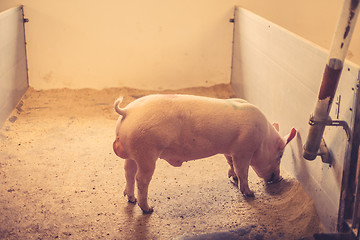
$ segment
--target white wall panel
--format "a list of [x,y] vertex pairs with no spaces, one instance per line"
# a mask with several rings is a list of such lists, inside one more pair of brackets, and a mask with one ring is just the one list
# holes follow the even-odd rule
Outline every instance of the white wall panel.
[[230,79],[232,25],[229,20],[233,13],[234,4],[230,2],[225,4],[221,1],[167,1],[163,0],[149,1],[141,1],[111,0],[103,2],[91,0],[62,1],[52,0],[0,0],[0,9],[5,6],[24,5],[25,15],[30,21],[26,26],[30,85],[36,89],[71,88],[94,88],[99,89],[111,87],[131,87],[145,89],[174,89],[198,86],[210,86],[221,83],[228,83]]
[[[31,20],[26,26],[27,47],[30,85],[36,89],[67,88],[94,88],[119,87],[123,86],[154,90],[168,88],[173,89],[197,86],[209,86],[220,83],[228,83],[230,78],[232,27],[228,20],[233,16],[234,5],[241,5],[291,31],[324,47],[329,47],[338,14],[341,8],[342,0],[306,0],[300,1],[278,0],[232,0],[228,1],[218,0],[187,0],[177,1],[157,0],[151,1],[131,0],[109,0],[102,2],[91,0],[64,1],[56,0],[0,0],[0,11],[19,5],[24,5],[25,16]],[[360,65],[360,28],[356,27],[348,56],[356,63]]]
[[23,9],[20,5],[20,7],[10,9],[1,13],[0,14],[0,126],[1,126],[20,99],[28,87],[27,66],[23,17]]
[[[236,7],[235,14],[235,19],[232,73],[232,84],[237,95],[259,106],[265,113],[271,121],[280,123],[281,132],[285,135],[291,127],[297,128],[299,134],[287,149],[283,159],[282,165],[300,181],[302,185],[314,201],[320,218],[328,231],[335,231],[337,222],[343,166],[348,153],[348,144],[344,130],[340,127],[327,127],[324,136],[326,142],[334,158],[334,164],[330,166],[321,162],[320,156],[310,163],[302,157],[302,149],[307,136],[309,116],[313,111],[328,55],[327,51],[265,19],[246,10]],[[339,120],[345,120],[353,128],[354,113],[351,109],[356,109],[354,105],[359,73],[359,67],[346,61],[336,96],[341,95]],[[330,116],[336,120],[334,105]]]

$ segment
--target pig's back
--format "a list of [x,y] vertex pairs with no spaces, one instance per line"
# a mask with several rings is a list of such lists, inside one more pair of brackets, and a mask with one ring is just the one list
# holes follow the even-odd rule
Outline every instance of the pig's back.
[[220,99],[188,95],[175,95],[160,94],[156,95],[149,95],[141,98],[129,104],[126,108],[127,113],[124,122],[128,122],[128,127],[135,131],[147,131],[146,129],[163,133],[167,131],[177,132],[182,131],[182,136],[186,138],[186,134],[190,135],[194,134],[205,135],[209,137],[217,137],[221,138],[221,135],[229,136],[238,134],[238,131],[244,131],[244,129],[250,131],[254,128],[261,128],[261,125],[267,122],[265,117],[257,107],[240,99]]
[[222,113],[225,114],[236,114],[235,112],[240,115],[239,111],[246,113],[262,114],[258,108],[242,99],[235,98],[231,99],[220,99],[208,97],[190,95],[178,94],[155,94],[143,97],[136,100],[127,105],[126,110],[129,113],[135,112],[140,113],[147,114],[150,112],[155,113],[168,112],[175,112],[180,111],[190,112],[194,114],[203,114],[207,115],[212,113],[218,115]]
[[221,126],[225,127],[229,125],[233,127],[236,125],[257,125],[266,122],[266,118],[260,110],[255,106],[241,99],[219,99],[206,97],[187,95],[175,95],[160,94],[156,95],[149,95],[141,98],[131,103],[125,108],[127,113],[125,119],[130,118],[132,122],[155,125],[160,123],[171,122],[176,123],[183,121],[197,125],[205,125],[215,127]]

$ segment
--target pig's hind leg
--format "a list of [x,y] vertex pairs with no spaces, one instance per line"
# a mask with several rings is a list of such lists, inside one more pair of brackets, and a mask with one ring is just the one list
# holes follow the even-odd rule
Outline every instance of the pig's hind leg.
[[252,153],[242,153],[244,154],[236,155],[232,156],[232,162],[234,169],[239,181],[238,186],[240,190],[245,197],[254,197],[254,193],[250,189],[248,185],[248,174],[250,162],[252,157]]
[[148,188],[154,172],[157,158],[156,157],[154,158],[148,158],[144,160],[140,161],[138,161],[138,170],[136,174],[136,178],[138,193],[138,204],[142,210],[144,214],[148,214],[153,212],[153,208],[149,206],[148,201]]
[[124,166],[126,182],[126,186],[124,192],[124,196],[127,196],[128,198],[128,202],[132,203],[136,203],[136,200],[134,192],[135,184],[135,176],[137,172],[137,166],[136,162],[130,159],[126,159],[125,162]]

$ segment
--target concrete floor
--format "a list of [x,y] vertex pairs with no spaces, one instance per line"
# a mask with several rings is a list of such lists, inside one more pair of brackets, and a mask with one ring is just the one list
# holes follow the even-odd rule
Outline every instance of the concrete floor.
[[[160,159],[150,186],[149,199],[155,210],[152,215],[143,215],[139,207],[129,203],[123,195],[125,183],[123,161],[114,154],[112,148],[117,117],[112,108],[113,101],[120,95],[125,95],[124,105],[138,97],[152,92],[123,88],[121,89],[107,89],[100,91],[86,89],[80,90],[71,90],[67,89],[40,91],[29,89],[23,99],[0,131],[0,239],[250,239],[312,239],[312,234],[320,231],[319,221],[312,202],[295,179],[283,172],[284,180],[278,184],[267,185],[250,170],[250,188],[255,191],[255,199],[246,200],[227,177],[228,166],[224,157],[220,155],[201,160],[184,163],[181,168],[175,168]],[[177,92],[226,98],[233,94],[229,85],[219,85],[209,88],[197,88],[181,90]]]

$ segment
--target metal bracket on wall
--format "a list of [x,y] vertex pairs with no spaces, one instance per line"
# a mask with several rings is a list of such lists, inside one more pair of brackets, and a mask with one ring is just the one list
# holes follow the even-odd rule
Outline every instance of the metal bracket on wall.
[[309,120],[309,125],[313,126],[316,125],[334,126],[342,126],[345,131],[347,136],[347,140],[350,141],[351,139],[351,131],[349,126],[346,121],[338,120],[334,120],[328,119],[330,120],[320,121],[314,120],[314,118],[312,115]]
[[[334,121],[330,119],[329,120],[321,121],[316,121],[312,115],[309,120],[309,125],[313,126],[316,125],[335,126],[342,126],[347,136],[347,140],[350,141],[351,139],[351,131],[346,121],[340,121],[338,120]],[[320,145],[319,151],[317,155],[321,157],[323,163],[332,164],[332,160],[331,156],[324,139],[322,138]]]

